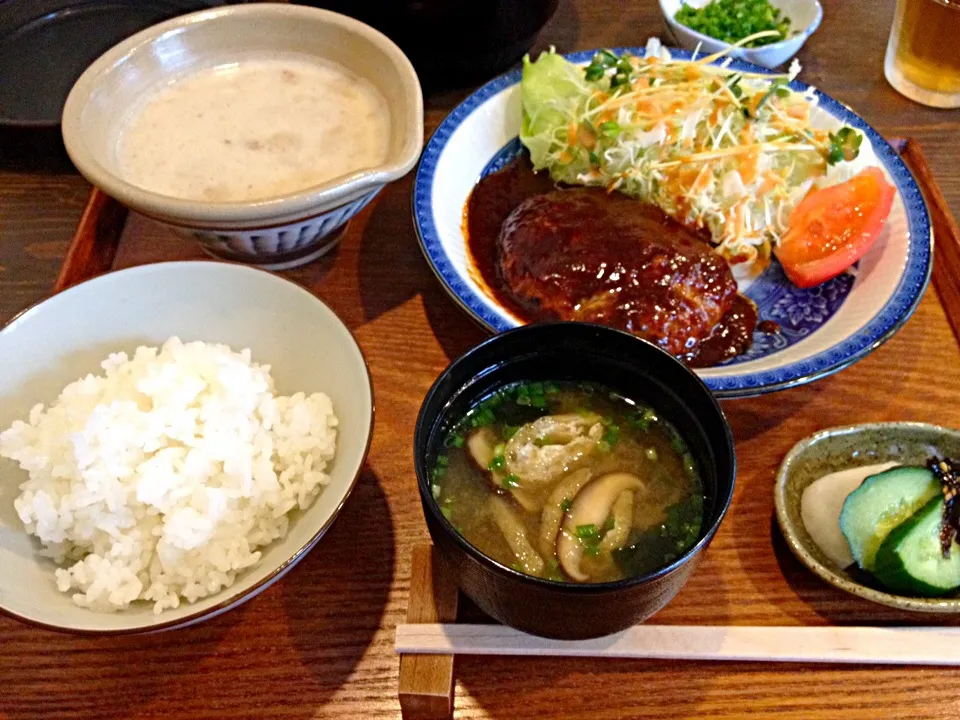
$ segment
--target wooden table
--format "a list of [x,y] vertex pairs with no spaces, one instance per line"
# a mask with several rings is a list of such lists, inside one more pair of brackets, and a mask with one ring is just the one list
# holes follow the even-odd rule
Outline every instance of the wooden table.
[[[444,294],[421,257],[409,218],[410,178],[389,188],[352,226],[335,256],[286,275],[325,299],[354,331],[369,360],[376,389],[377,425],[368,465],[345,511],[322,543],[285,579],[238,610],[188,630],[143,637],[94,640],[40,631],[0,616],[0,717],[11,720],[51,718],[399,718],[393,627],[404,619],[409,588],[410,548],[426,539],[412,468],[412,429],[423,393],[449,360],[485,337]],[[844,595],[814,578],[790,555],[774,523],[771,487],[778,461],[794,442],[819,428],[859,421],[909,419],[960,426],[960,357],[932,288],[912,319],[891,342],[854,367],[814,385],[724,406],[736,435],[740,467],[733,507],[701,567],[673,603],[655,618],[658,623],[797,625],[922,622]],[[457,660],[457,718],[707,718],[758,717],[805,718],[949,717],[960,711],[954,670],[779,665],[462,658]],[[805,79],[852,106],[886,135],[912,135],[920,140],[955,214],[960,215],[960,174],[954,149],[960,140],[960,113],[924,109],[898,96],[882,78],[882,61],[894,1],[826,0],[824,24],[800,55]],[[0,173],[0,323],[47,294],[89,189],[78,176]],[[664,29],[655,0],[566,0],[541,37],[540,46],[555,45],[562,51],[639,43]],[[195,247],[134,216],[117,263],[124,266],[162,259],[200,257]],[[467,92],[462,91],[427,98],[428,132]]]

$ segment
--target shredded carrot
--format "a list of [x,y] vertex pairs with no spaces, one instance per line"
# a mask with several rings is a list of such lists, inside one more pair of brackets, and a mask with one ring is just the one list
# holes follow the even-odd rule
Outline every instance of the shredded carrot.
[[597,143],[597,138],[596,136],[587,125],[580,125],[577,130],[576,138],[582,146],[588,150],[591,150],[595,148]]
[[804,121],[809,121],[809,107],[805,104],[793,104],[787,108],[787,116]]
[[712,169],[709,163],[703,166],[690,188],[690,194],[695,194],[706,188],[712,175]]
[[636,104],[635,109],[636,112],[645,114],[649,115],[657,113],[655,106],[652,101],[646,100],[642,100]]
[[745,185],[751,185],[757,178],[759,167],[759,153],[754,150],[744,156],[739,166],[739,172]]
[[772,191],[785,183],[784,179],[772,171],[766,171],[763,175],[763,181],[757,191],[759,195],[764,195]]

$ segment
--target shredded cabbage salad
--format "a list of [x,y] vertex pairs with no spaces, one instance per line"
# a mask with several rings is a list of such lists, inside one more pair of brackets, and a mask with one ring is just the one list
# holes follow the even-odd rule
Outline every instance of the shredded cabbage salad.
[[721,253],[740,275],[757,273],[768,265],[773,247],[787,228],[791,211],[815,185],[825,182],[832,166],[856,159],[864,136],[847,126],[834,133],[812,127],[810,117],[818,99],[813,89],[801,94],[788,88],[801,69],[795,60],[788,73],[779,75],[740,72],[729,68],[729,62],[714,64],[724,53],[688,60],[673,59],[655,38],[650,40],[645,57],[599,52],[588,66],[574,65],[552,50],[533,61],[525,58],[522,81],[523,118],[520,136],[536,169],[547,169],[556,182],[607,188],[653,203],[682,223],[707,230]]

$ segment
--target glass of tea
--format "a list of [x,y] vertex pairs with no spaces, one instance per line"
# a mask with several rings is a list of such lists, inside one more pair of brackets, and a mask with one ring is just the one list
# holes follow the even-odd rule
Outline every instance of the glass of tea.
[[908,98],[929,106],[945,108],[960,108],[960,0],[898,0],[885,60],[885,76],[893,87]]

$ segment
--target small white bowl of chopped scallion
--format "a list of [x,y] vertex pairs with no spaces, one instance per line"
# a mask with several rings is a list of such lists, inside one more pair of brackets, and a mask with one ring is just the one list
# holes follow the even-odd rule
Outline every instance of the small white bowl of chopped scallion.
[[660,7],[670,30],[679,46],[691,50],[700,49],[705,55],[734,48],[729,54],[755,64],[773,69],[789,61],[818,28],[822,20],[823,10],[818,0],[660,0]]

